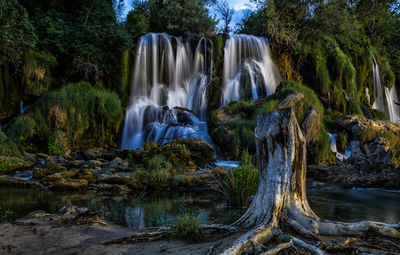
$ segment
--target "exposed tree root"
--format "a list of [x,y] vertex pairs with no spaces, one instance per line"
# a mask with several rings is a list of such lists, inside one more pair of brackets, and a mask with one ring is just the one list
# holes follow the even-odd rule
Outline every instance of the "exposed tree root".
[[299,246],[307,250],[316,255],[324,255],[327,254],[316,247],[312,245],[308,244],[301,240],[297,238],[293,237],[292,238],[294,244]]
[[293,246],[293,242],[291,240],[290,242],[279,244],[279,245],[272,249],[270,249],[260,254],[263,255],[274,255],[281,251],[285,249],[287,249]]
[[160,231],[145,233],[140,233],[126,237],[116,239],[103,243],[104,245],[121,244],[131,244],[141,242],[149,242],[159,240],[167,237],[168,233],[168,232],[162,230]]
[[345,240],[338,243],[337,242],[335,243],[330,242],[326,243],[322,243],[320,246],[323,250],[331,252],[334,251],[338,251],[343,250],[349,247],[350,244],[358,240],[357,238],[346,238]]

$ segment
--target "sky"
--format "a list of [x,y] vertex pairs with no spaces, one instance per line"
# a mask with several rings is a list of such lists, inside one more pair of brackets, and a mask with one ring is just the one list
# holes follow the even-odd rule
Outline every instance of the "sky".
[[[247,0],[227,0],[228,4],[229,2],[230,7],[234,9],[234,15],[232,21],[230,25],[233,30],[235,30],[235,28],[236,24],[240,23],[241,20],[246,12],[250,10],[254,9],[254,5],[249,2],[251,1]],[[220,19],[218,12],[213,8],[211,8],[210,11],[212,14],[216,14]],[[222,27],[223,22],[221,20],[219,26],[220,27]]]
[[[243,16],[246,12],[246,11],[250,10],[254,8],[254,5],[250,3],[250,0],[227,0],[228,4],[229,3],[230,7],[234,9],[234,16],[232,21],[230,25],[232,29],[235,29],[236,24],[240,22]],[[126,8],[125,9],[125,17],[128,13],[132,8],[132,0],[124,0]],[[210,9],[210,13],[213,14],[217,15],[218,18],[220,18],[218,13],[212,6]],[[219,25],[219,27],[222,27],[222,20]]]

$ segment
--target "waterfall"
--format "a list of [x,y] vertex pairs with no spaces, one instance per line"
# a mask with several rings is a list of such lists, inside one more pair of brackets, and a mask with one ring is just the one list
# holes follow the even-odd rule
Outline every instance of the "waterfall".
[[372,107],[373,109],[377,109],[385,112],[390,121],[400,123],[400,108],[392,102],[394,101],[398,101],[398,95],[396,89],[394,85],[390,90],[386,86],[382,86],[380,72],[379,67],[376,60],[373,55],[373,75],[375,90],[375,100]]
[[122,149],[136,149],[142,147],[144,142],[155,141],[163,144],[177,138],[198,138],[209,141],[206,120],[207,97],[206,99],[207,87],[211,79],[213,65],[212,61],[213,44],[203,37],[198,43],[194,54],[189,43],[184,41],[180,38],[170,36],[164,33],[160,34],[149,33],[141,37],[138,43],[133,73],[133,81],[130,100],[126,113],[122,144]]
[[256,99],[273,94],[282,79],[278,69],[272,59],[267,39],[248,35],[234,35],[227,40],[225,45],[224,56],[223,84],[222,97],[222,106],[232,101],[244,98],[249,98]]

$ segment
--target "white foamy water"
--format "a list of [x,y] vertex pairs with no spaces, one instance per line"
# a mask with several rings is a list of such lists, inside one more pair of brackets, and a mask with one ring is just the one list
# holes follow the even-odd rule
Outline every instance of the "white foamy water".
[[166,34],[158,34],[150,33],[142,37],[138,43],[134,71],[134,80],[132,86],[130,103],[127,109],[122,144],[122,149],[136,149],[142,147],[144,142],[156,141],[162,144],[178,138],[200,138],[210,142],[206,123],[207,93],[207,87],[211,79],[213,46],[209,40],[203,38],[198,43],[194,52],[188,43],[179,38],[170,36]]
[[374,64],[373,69],[373,75],[375,90],[375,100],[372,107],[373,109],[377,109],[385,112],[390,121],[397,123],[400,123],[400,106],[395,105],[393,101],[397,102],[399,98],[395,86],[390,89],[382,85],[380,72],[379,67],[374,56],[373,55],[373,60]]
[[248,35],[234,35],[227,40],[225,45],[224,56],[223,86],[221,104],[224,105],[232,101],[244,98],[249,98],[256,99],[273,94],[282,79],[278,69],[272,59],[270,49],[268,45],[267,39]]

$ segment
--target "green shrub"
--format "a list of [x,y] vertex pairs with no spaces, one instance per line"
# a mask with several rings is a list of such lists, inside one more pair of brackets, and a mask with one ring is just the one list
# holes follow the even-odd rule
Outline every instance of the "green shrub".
[[226,201],[229,206],[234,207],[240,207],[240,208],[248,206],[251,202],[250,197],[256,193],[258,188],[259,182],[259,171],[253,164],[252,156],[245,150],[242,154],[240,167],[234,169],[230,171],[224,176],[220,177],[216,176],[214,183],[214,189],[221,194]]
[[157,150],[160,146],[159,145],[156,141],[151,141],[149,142],[144,144],[144,150],[147,151]]
[[192,212],[183,212],[177,216],[174,222],[171,227],[170,233],[172,237],[192,242],[200,242],[205,240],[205,235],[204,230],[201,226],[196,214]]
[[148,159],[144,162],[145,167],[151,171],[159,171],[165,169],[170,169],[172,166],[172,164],[168,161],[164,155],[160,154],[157,154]]
[[60,144],[52,143],[50,142],[48,145],[48,151],[50,155],[62,155],[63,151],[63,149],[61,145]]
[[32,106],[32,110],[26,115],[19,117],[10,125],[9,130],[10,135],[19,141],[24,145],[31,143],[46,144],[50,152],[54,154],[60,154],[60,150],[71,149],[81,149],[98,146],[108,146],[112,143],[118,132],[123,118],[123,112],[121,102],[116,93],[103,90],[98,90],[92,87],[89,83],[81,82],[82,83],[69,84],[57,91],[53,91],[45,94]]
[[239,114],[240,114],[242,118],[248,119],[253,118],[256,112],[256,108],[257,108],[253,101],[249,101],[241,100],[239,101],[235,101],[229,104],[228,112],[232,115]]
[[16,167],[17,163],[18,165],[18,160],[16,159],[5,159],[0,161],[0,173],[6,173],[6,174],[14,171],[17,170]]
[[7,210],[3,210],[0,206],[0,223],[6,222],[11,220],[11,217],[13,213],[12,211],[8,209]]
[[0,155],[7,156],[19,156],[21,155],[19,149],[17,145],[13,140],[9,138],[3,133],[2,132],[0,127]]

